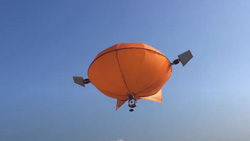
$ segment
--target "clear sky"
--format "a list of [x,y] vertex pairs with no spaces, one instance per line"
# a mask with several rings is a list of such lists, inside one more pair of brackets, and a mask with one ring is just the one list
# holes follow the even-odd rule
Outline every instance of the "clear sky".
[[[0,141],[7,141],[151,141],[249,141],[250,135],[250,65],[249,61],[250,45],[250,0],[244,0],[104,0],[13,0],[0,0]],[[130,113],[126,104],[117,111],[115,111],[116,100],[106,97],[91,84],[84,88],[73,83],[72,75],[78,75],[86,77],[89,65],[97,54],[104,49],[117,43],[124,42],[142,42],[152,46],[164,53],[171,60],[176,59],[177,55],[189,49],[193,51],[194,57],[184,68],[180,65],[174,67],[171,78],[163,88],[163,103],[159,103],[143,100],[138,101],[135,112]]]

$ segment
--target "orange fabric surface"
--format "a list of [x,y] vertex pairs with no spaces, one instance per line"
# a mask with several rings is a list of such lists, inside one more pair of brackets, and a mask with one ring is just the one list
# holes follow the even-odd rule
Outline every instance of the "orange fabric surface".
[[89,68],[88,75],[90,80],[94,86],[107,96],[121,100],[128,100],[128,94],[131,93],[135,95],[136,99],[140,99],[140,97],[150,96],[156,94],[160,90],[170,77],[172,70],[171,64],[167,58],[159,51],[145,44],[141,43],[121,43],[113,46],[105,50],[98,54],[92,63]]

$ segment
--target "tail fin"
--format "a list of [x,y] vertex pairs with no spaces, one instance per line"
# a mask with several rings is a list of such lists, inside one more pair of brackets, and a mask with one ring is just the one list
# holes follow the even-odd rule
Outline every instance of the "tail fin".
[[179,59],[183,66],[184,66],[191,60],[193,56],[190,50],[187,51],[179,55],[178,56]]
[[139,97],[142,99],[149,100],[157,102],[162,102],[162,90],[159,90],[157,93],[151,96],[143,97]]
[[128,100],[121,100],[117,99],[116,111],[117,110]]
[[82,77],[77,76],[73,76],[74,83],[78,84],[84,87],[85,87],[84,78]]

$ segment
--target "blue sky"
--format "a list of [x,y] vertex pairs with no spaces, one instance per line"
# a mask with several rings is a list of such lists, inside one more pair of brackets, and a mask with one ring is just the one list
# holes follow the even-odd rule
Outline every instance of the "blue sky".
[[[250,137],[249,133],[250,127],[250,90],[249,86],[250,78],[250,67],[249,63],[250,41],[250,0],[211,0],[207,1],[197,0],[130,0],[108,0],[104,1],[90,0],[35,0],[0,0],[0,128],[0,140],[9,141],[26,141],[30,140],[41,141],[52,141],[56,140],[67,141],[150,141],[154,140],[161,141],[178,141],[182,140],[203,141],[248,141]],[[87,72],[89,65],[97,54],[104,49],[117,43],[125,42],[142,42],[152,46],[164,53],[171,60],[175,60],[177,55],[189,49],[193,51],[194,57],[184,68],[180,65],[174,67],[171,78],[163,88],[163,103],[159,103],[143,100],[138,101],[137,107],[133,113],[128,112],[128,107],[124,106],[115,112],[116,100],[103,96],[94,86],[89,85],[85,88],[75,85],[72,79],[73,75],[87,76]]]

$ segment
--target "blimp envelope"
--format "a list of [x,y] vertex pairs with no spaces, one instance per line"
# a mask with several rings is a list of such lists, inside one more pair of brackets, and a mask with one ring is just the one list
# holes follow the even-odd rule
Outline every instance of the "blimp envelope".
[[178,59],[176,59],[171,63],[168,59],[163,53],[156,49],[150,46],[143,43],[120,43],[112,46],[102,51],[95,57],[93,61],[90,65],[88,71],[88,78],[84,79],[83,77],[73,76],[74,82],[82,86],[84,86],[89,83],[91,83],[101,92],[105,95],[112,98],[117,99],[116,110],[120,108],[124,103],[128,101],[128,105],[131,109],[129,110],[132,111],[136,106],[136,102],[140,99],[144,99],[158,102],[162,102],[162,88],[164,84],[168,81],[171,75],[172,71],[172,65],[175,65],[181,62],[183,66],[187,64],[193,56],[190,50],[178,55]]
[[[88,75],[91,82],[97,89],[107,96],[123,101],[128,99],[128,94],[133,94],[135,97],[135,99],[139,99],[154,95],[160,91],[160,90],[170,77],[172,71],[172,67],[170,62],[164,54],[157,50],[145,44],[141,43],[120,43],[122,44],[117,44],[103,51],[97,55],[92,63],[89,68]],[[157,99],[152,97],[151,99]]]

